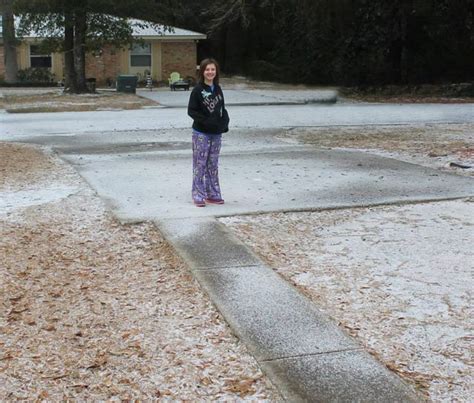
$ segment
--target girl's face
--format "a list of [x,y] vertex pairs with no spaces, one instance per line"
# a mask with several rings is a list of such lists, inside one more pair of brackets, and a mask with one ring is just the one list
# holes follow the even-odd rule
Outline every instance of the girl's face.
[[212,82],[216,76],[216,68],[215,64],[211,63],[212,64],[208,64],[205,69],[203,74],[206,82]]

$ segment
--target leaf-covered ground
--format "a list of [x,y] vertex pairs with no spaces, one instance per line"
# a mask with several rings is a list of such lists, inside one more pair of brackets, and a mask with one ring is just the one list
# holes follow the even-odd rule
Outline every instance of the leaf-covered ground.
[[55,157],[33,147],[0,143],[1,200],[0,213],[0,400],[103,400],[108,399],[229,400],[248,399],[278,401],[280,397],[261,372],[255,361],[231,333],[229,328],[183,264],[153,225],[147,223],[123,226],[112,217],[98,198],[74,171]]
[[235,217],[220,219],[228,226],[271,267],[313,301],[324,312],[388,367],[426,394],[434,402],[468,402],[473,393],[474,378],[472,346],[474,326],[472,304],[472,273],[474,257],[472,250],[472,230],[474,226],[474,202],[462,200],[405,206],[395,206],[315,212],[281,213]]

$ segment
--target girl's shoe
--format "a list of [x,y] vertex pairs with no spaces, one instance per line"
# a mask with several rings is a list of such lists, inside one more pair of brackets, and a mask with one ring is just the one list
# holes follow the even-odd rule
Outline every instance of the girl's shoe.
[[206,200],[205,198],[205,202],[211,204],[224,204],[224,200],[222,199],[207,198]]
[[197,207],[205,207],[206,205],[207,204],[203,201],[201,201],[193,200],[194,205]]

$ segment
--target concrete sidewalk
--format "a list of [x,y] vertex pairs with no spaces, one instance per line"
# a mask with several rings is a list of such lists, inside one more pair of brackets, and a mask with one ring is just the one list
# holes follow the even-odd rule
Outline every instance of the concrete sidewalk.
[[417,402],[423,400],[413,390],[364,351],[334,323],[326,317],[305,297],[262,262],[227,230],[225,226],[210,218],[157,220],[158,227],[188,264],[196,277],[237,335],[246,345],[287,401],[296,402],[346,402],[353,401],[376,402]]

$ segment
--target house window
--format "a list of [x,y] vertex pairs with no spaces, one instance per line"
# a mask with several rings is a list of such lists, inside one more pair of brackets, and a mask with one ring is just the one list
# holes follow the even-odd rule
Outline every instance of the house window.
[[45,54],[45,52],[41,52],[40,50],[40,46],[36,45],[30,45],[30,66],[33,67],[40,67],[51,68],[52,66],[52,59],[51,54]]
[[130,65],[136,67],[151,67],[151,44],[149,43],[147,44],[134,44],[130,51]]

